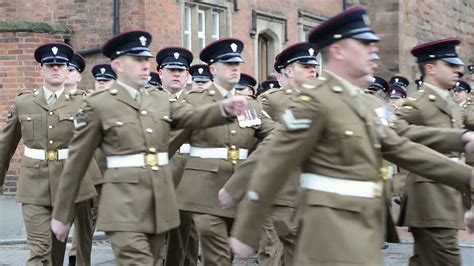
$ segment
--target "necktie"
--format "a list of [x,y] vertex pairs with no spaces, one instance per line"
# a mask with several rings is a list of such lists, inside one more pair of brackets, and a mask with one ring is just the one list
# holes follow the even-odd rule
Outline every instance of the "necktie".
[[51,107],[53,106],[57,99],[56,93],[53,92],[50,96],[47,101],[47,104]]

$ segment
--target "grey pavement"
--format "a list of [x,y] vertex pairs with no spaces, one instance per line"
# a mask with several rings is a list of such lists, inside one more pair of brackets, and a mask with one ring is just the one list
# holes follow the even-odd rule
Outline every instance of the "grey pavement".
[[[0,245],[0,265],[10,265],[8,266],[24,265],[28,255],[28,250],[26,245]],[[403,266],[408,265],[408,260],[412,251],[412,244],[408,243],[402,244],[391,244],[388,249],[384,251],[385,262],[384,263],[385,266]],[[110,244],[107,240],[100,240],[98,241],[94,241],[92,256],[92,265],[98,265],[102,266],[115,265],[115,262],[112,250]],[[474,248],[470,247],[462,247],[462,260],[464,266],[474,266]],[[256,266],[255,260],[249,260],[245,261],[237,261],[232,265],[243,266]]]
[[[21,209],[21,205],[15,202],[14,197],[0,197],[0,265],[25,265],[29,252],[25,242],[26,236],[22,220]],[[115,265],[113,253],[109,242],[104,237],[103,233],[95,234],[95,238],[92,255],[92,265]],[[401,244],[390,244],[388,249],[384,251],[385,262],[384,265],[391,266],[408,265],[408,259],[411,255],[412,251],[412,243],[403,243]],[[474,245],[471,243],[464,243],[461,245],[463,265],[468,266],[474,266]],[[251,265],[258,265],[251,259],[246,261],[239,261],[233,264],[238,266]]]

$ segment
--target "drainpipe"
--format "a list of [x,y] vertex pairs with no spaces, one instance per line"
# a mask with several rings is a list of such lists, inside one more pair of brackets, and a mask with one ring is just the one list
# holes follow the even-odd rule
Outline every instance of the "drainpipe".
[[[120,33],[119,22],[120,22],[119,9],[119,0],[114,0],[113,6],[114,4],[113,19],[113,34],[114,36]],[[101,47],[95,47],[97,48],[93,48],[79,51],[78,53],[85,57],[101,53]]]

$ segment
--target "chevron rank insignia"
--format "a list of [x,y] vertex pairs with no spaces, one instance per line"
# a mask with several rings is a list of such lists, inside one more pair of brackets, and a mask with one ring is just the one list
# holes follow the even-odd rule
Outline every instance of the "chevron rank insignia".
[[83,121],[79,121],[76,119],[74,119],[74,125],[75,129],[79,129],[85,127],[87,124],[87,122]]
[[295,130],[306,129],[310,128],[312,121],[313,120],[307,119],[296,119],[293,113],[290,109],[286,109],[282,116],[284,122],[286,126],[289,130]]

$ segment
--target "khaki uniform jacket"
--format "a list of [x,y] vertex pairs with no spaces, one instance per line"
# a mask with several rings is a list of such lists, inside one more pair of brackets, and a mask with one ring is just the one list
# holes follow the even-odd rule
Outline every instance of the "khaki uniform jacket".
[[[215,159],[194,157],[190,156],[187,161],[182,179],[177,191],[179,204],[181,210],[203,213],[226,217],[234,217],[236,210],[225,210],[221,208],[217,196],[219,191],[235,171],[236,166],[240,164],[240,160],[234,162],[224,159]],[[193,130],[188,132],[188,143],[193,147],[219,148],[235,146],[242,149],[249,149],[257,139],[262,139],[268,135],[275,127],[275,123],[269,118],[263,115],[260,115],[261,125],[257,127],[240,127],[238,121],[228,124],[201,130]],[[185,96],[185,100],[189,103],[196,106],[220,101],[224,99],[217,89],[213,85],[206,90],[200,91],[192,91]],[[254,109],[260,113],[260,104],[252,98],[248,98],[249,102],[249,109]]]
[[[303,172],[338,178],[362,181],[381,182],[380,168],[384,159],[415,172],[457,188],[469,197],[471,169],[467,166],[449,160],[437,152],[399,136],[389,127],[383,126],[376,114],[369,109],[364,109],[345,88],[345,84],[329,74],[326,81],[307,84],[306,88],[291,105],[289,109],[295,117],[294,123],[285,123],[273,133],[266,152],[267,160],[258,163],[254,175],[259,178],[252,178],[247,196],[239,207],[237,218],[234,224],[233,235],[238,239],[255,247],[258,247],[258,229],[265,219],[265,213],[277,193],[294,167],[301,167]],[[386,206],[382,197],[371,199],[347,196],[308,189],[305,193],[305,201],[301,207],[302,216],[311,211],[313,215],[321,214],[320,220],[303,221],[302,228],[308,226],[319,242],[310,244],[325,250],[328,242],[337,249],[357,239],[364,239],[364,247],[360,249],[363,257],[379,256],[385,230]],[[345,252],[338,251],[334,261],[343,261],[347,258]],[[348,230],[352,234],[336,234]],[[268,160],[272,162],[272,167],[266,166]],[[368,244],[373,248],[364,248]]]
[[[63,92],[52,107],[47,104],[43,89],[23,93],[17,96],[8,114],[5,127],[0,132],[0,186],[2,186],[11,159],[21,138],[26,147],[51,151],[68,148],[68,144],[73,135],[73,116],[79,109],[85,95]],[[21,163],[16,198],[18,202],[48,206],[53,206],[58,189],[59,178],[66,160],[55,160],[47,161],[34,159],[24,156]],[[85,178],[81,184],[78,195],[71,200],[78,202],[92,197],[96,195],[92,182],[89,178]]]
[[[259,99],[263,109],[275,122],[281,123],[283,113],[289,105],[295,98],[298,93],[296,90],[288,88],[278,88],[269,90],[261,95]],[[224,189],[235,199],[239,201],[242,200],[247,190],[248,183],[256,164],[257,160],[262,157],[261,147],[257,149],[248,159],[239,166],[234,174],[225,184]],[[296,168],[295,172],[291,174],[283,187],[277,196],[276,196],[274,204],[278,205],[294,207],[296,206],[297,195],[299,179],[299,175]],[[259,145],[267,145],[260,143]]]
[[[469,99],[468,101],[467,99],[461,107],[462,112],[464,117],[464,121],[465,125],[468,124],[472,124],[471,120],[470,122],[469,119],[470,117],[474,116],[474,102],[473,102]],[[465,156],[465,160],[466,164],[471,165],[469,166],[474,166],[474,153],[466,153]]]
[[[426,178],[422,175],[418,175],[414,173],[408,173],[399,222],[400,225],[415,227],[437,227],[457,229],[464,229],[463,219],[464,213],[463,199],[461,193],[455,189]],[[423,86],[423,90],[418,92],[412,97],[407,100],[398,114],[400,122],[405,122],[409,124],[443,128],[463,128],[463,123],[462,114],[458,105],[454,104],[451,109],[447,106],[446,101],[430,88]],[[447,157],[460,158],[460,152],[443,152]],[[447,173],[446,178],[453,178],[454,173]]]
[[[63,172],[53,214],[54,218],[67,224],[72,205],[72,200],[77,193],[78,185],[84,174],[88,158],[92,157],[98,146],[106,156],[112,156],[159,153],[168,151],[170,129],[188,127],[199,128],[227,123],[229,119],[222,117],[221,109],[217,104],[194,108],[186,104],[170,103],[166,93],[158,90],[144,91],[139,105],[125,89],[115,82],[110,89],[92,94],[84,102],[81,109],[76,115],[76,127],[73,138],[70,143],[70,155]],[[109,168],[105,171],[97,225],[98,229],[104,231],[127,231],[159,234],[179,225],[179,219],[176,198],[169,165],[155,167],[137,167]]]
[[[184,167],[186,163],[189,156],[188,154],[181,154],[178,149],[171,158],[170,165],[171,170],[175,187],[177,188],[181,180],[184,171]],[[183,102],[186,94],[187,93],[185,89],[184,88],[182,92],[179,96],[177,100],[179,102]],[[183,134],[182,131],[186,130],[188,129],[184,129],[180,130],[175,130],[171,131],[171,137],[175,136],[176,135]]]

